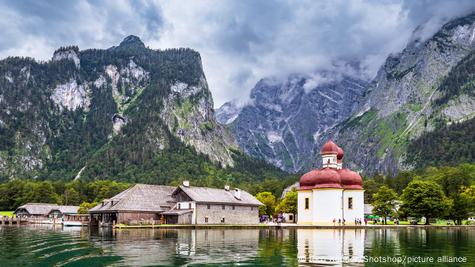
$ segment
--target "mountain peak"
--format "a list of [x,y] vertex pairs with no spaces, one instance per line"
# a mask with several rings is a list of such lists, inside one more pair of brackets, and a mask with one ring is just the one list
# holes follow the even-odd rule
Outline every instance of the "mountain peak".
[[134,35],[130,35],[126,37],[122,41],[119,46],[121,47],[130,46],[134,46],[145,47],[144,43],[142,42],[140,38]]

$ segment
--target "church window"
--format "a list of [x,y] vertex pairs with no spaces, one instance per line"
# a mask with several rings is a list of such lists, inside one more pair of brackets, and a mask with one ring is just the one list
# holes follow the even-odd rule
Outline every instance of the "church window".
[[354,198],[350,197],[348,199],[348,209],[353,209],[353,199]]
[[309,209],[309,198],[305,198],[305,209]]

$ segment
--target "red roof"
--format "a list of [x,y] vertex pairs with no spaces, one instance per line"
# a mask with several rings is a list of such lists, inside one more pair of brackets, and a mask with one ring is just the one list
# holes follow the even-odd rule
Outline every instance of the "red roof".
[[317,170],[313,170],[303,175],[300,179],[300,189],[326,188],[342,188],[341,183],[341,179],[339,173],[335,169],[327,168]]
[[342,160],[344,156],[344,152],[342,148],[338,146],[337,151],[338,152],[337,155],[337,160],[341,161]]
[[344,189],[363,189],[362,185],[363,185],[361,176],[357,173],[348,169],[345,168],[337,171],[339,172],[341,179],[341,183]]
[[338,148],[339,148],[332,140],[328,140],[323,146],[321,152],[322,155],[329,154],[338,154]]
[[[344,169],[338,170],[334,168],[325,167],[327,168],[313,170],[302,175],[300,179],[300,189],[303,190],[323,188],[333,188],[354,189],[363,190],[362,184],[363,185],[361,176],[357,173],[348,169]],[[322,155],[330,154],[338,156],[337,157],[338,162],[341,162],[344,156],[344,151],[330,139],[323,146],[321,152]]]

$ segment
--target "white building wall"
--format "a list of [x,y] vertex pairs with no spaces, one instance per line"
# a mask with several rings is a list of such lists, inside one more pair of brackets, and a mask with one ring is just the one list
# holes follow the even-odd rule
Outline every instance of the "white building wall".
[[[313,220],[312,212],[313,208],[313,203],[312,198],[313,198],[311,190],[302,190],[298,191],[298,204],[297,202],[298,208],[298,212],[297,223],[300,224],[312,224]],[[305,198],[309,198],[309,209],[305,209]]]
[[313,224],[324,225],[333,225],[333,219],[336,219],[337,222],[342,216],[342,193],[343,189],[313,189]]
[[[344,203],[344,216],[347,225],[350,224],[350,225],[354,224],[355,220],[355,219],[359,219],[364,220],[364,190],[345,190],[343,191]],[[353,208],[349,209],[348,203],[349,201],[348,200],[350,197],[353,198]]]
[[337,168],[337,156],[335,155],[323,155],[322,158],[322,165],[325,169],[327,167],[332,168]]

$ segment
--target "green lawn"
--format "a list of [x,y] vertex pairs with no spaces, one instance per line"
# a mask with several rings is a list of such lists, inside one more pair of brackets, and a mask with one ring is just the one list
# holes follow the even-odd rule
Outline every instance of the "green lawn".
[[14,211],[0,211],[0,216],[7,216],[11,217],[12,216]]
[[[447,225],[448,220],[437,220],[436,223],[432,223],[429,225],[439,226],[443,226]],[[400,221],[400,225],[409,225],[410,223],[411,222],[405,221]],[[393,225],[396,224],[392,221],[387,221],[387,225]],[[462,223],[462,225],[466,225],[466,221],[465,219]],[[368,224],[374,224],[373,221],[368,221]],[[423,223],[419,222],[418,225],[423,225]],[[451,221],[451,225],[454,225],[453,221]],[[381,225],[379,222],[378,225]]]

